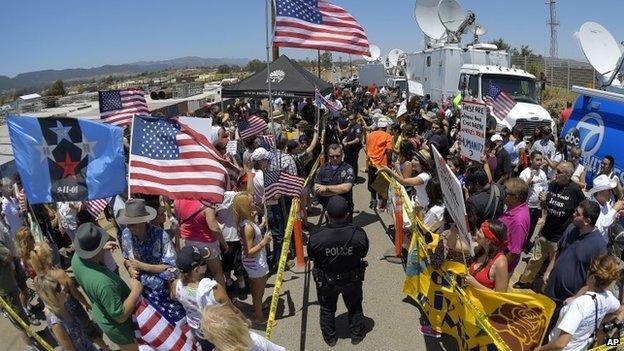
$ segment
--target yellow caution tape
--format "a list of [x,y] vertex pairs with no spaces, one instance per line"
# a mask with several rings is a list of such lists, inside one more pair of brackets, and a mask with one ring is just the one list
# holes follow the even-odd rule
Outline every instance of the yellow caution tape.
[[617,349],[618,350],[624,349],[624,338],[620,338],[618,342],[618,345],[603,345],[587,350],[590,351],[604,351]]
[[33,330],[30,327],[12,308],[4,299],[4,298],[0,296],[0,304],[4,310],[10,315],[12,319],[16,321],[27,334],[31,337],[46,351],[54,351],[54,348],[50,345],[39,335]]

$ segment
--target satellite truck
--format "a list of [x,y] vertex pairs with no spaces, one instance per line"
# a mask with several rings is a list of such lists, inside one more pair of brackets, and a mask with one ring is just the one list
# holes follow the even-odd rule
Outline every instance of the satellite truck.
[[[458,92],[462,92],[465,98],[484,99],[490,86],[495,85],[511,96],[517,103],[504,119],[498,119],[497,130],[507,127],[511,128],[518,124],[523,127],[525,135],[531,135],[536,128],[546,125],[554,128],[555,124],[548,112],[539,103],[539,94],[535,76],[523,70],[511,66],[509,54],[492,44],[479,43],[479,37],[486,33],[485,27],[477,23],[475,14],[470,11],[465,11],[456,0],[416,0],[415,11],[416,22],[425,35],[425,49],[418,52],[400,55],[399,61],[403,66],[407,80],[421,83],[423,92],[430,95],[433,101],[440,101],[454,97]],[[473,41],[468,44],[462,44],[461,36],[467,33],[473,33]]]
[[572,90],[579,94],[571,114],[560,135],[569,147],[578,146],[582,149],[581,162],[585,166],[587,184],[592,184],[592,180],[598,175],[601,169],[601,161],[607,155],[613,156],[615,161],[613,172],[624,184],[624,150],[621,146],[624,139],[624,48],[601,24],[593,22],[585,22],[575,35],[586,58],[593,67],[597,73],[598,89],[574,86]]

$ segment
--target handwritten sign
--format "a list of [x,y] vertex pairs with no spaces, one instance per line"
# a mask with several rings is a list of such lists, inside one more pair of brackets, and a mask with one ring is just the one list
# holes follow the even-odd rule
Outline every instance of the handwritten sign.
[[466,209],[463,196],[463,192],[461,184],[455,175],[451,170],[442,156],[433,144],[431,147],[437,171],[440,181],[446,208],[457,227],[459,231],[459,237],[469,248],[471,255],[474,255],[472,244],[472,238],[468,229]]
[[461,155],[475,161],[480,161],[482,155],[484,150],[485,144],[487,117],[487,107],[485,104],[474,102],[464,101],[462,104],[461,127],[459,135],[460,137]]

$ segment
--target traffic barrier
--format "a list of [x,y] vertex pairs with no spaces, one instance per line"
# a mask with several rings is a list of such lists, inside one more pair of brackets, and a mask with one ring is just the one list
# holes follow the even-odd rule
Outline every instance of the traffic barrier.
[[33,330],[12,308],[5,300],[4,298],[0,296],[0,304],[3,310],[8,313],[13,320],[17,322],[22,329],[37,343],[38,343],[43,350],[48,351],[54,351],[53,347]]

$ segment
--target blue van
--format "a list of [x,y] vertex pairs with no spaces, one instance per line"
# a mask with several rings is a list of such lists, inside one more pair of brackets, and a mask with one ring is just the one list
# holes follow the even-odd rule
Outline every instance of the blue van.
[[564,126],[560,136],[569,147],[574,146],[580,147],[582,151],[581,163],[585,165],[587,185],[592,184],[592,180],[600,171],[602,158],[606,155],[611,155],[615,158],[614,172],[624,185],[624,126],[624,95],[616,93],[574,86],[572,90],[580,94],[573,107],[573,111],[569,119]]

